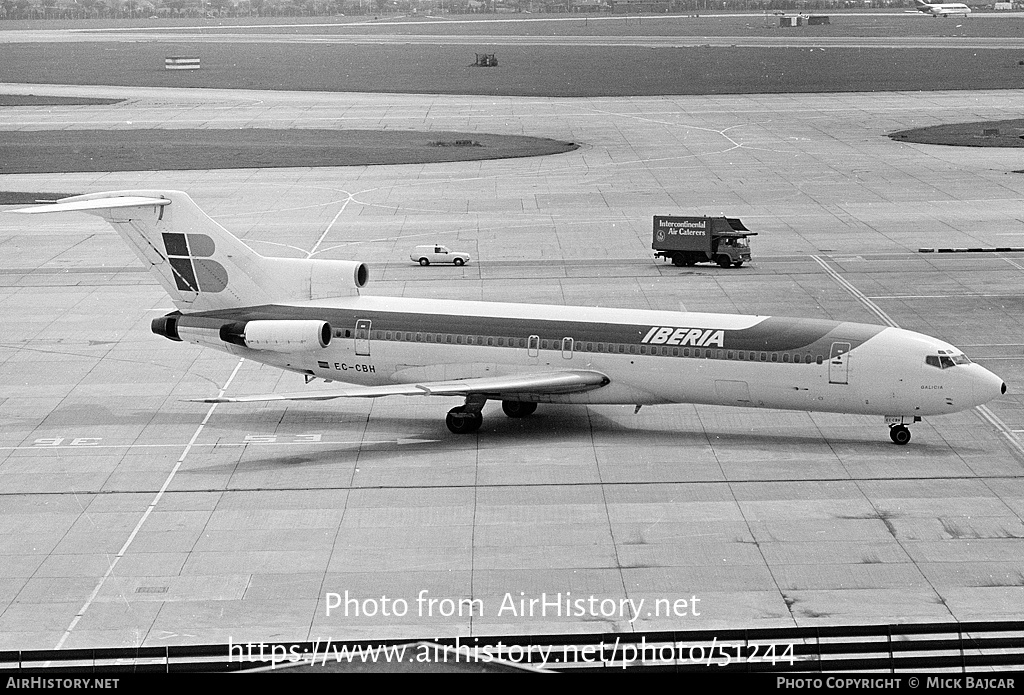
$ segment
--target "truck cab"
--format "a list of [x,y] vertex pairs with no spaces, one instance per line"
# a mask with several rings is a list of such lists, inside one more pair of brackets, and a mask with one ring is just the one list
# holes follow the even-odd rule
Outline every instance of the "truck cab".
[[750,246],[746,235],[722,235],[714,239],[713,258],[721,267],[740,267],[743,263],[751,261]]

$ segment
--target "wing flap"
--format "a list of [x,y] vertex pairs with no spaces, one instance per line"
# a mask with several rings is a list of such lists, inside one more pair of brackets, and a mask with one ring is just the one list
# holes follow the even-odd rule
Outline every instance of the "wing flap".
[[602,373],[590,371],[563,371],[532,374],[381,386],[352,386],[327,390],[272,394],[248,395],[187,400],[194,402],[217,403],[263,402],[293,400],[329,400],[337,398],[372,398],[397,395],[414,396],[466,396],[472,394],[489,394],[495,397],[499,394],[540,394],[549,395],[579,393],[602,387],[609,383],[610,379]]

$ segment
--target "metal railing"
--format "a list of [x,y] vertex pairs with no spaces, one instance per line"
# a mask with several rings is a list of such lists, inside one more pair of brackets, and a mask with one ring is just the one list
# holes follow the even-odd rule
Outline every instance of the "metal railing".
[[[866,671],[889,673],[932,671],[961,673],[1024,667],[1024,621],[1002,622],[924,623],[848,626],[794,627],[654,632],[465,637],[421,641],[406,639],[200,645],[124,648],[0,651],[0,672],[33,671],[80,673],[224,672],[303,662],[322,667],[342,663],[385,664],[396,659],[400,650],[435,649],[426,664],[502,661],[560,671],[591,671],[611,668],[638,671],[721,671],[811,673],[861,672]],[[401,651],[406,659],[415,652]]]

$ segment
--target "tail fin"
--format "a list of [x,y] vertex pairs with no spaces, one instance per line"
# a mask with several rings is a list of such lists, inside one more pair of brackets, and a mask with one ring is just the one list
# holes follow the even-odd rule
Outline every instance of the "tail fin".
[[28,214],[79,211],[101,216],[113,227],[151,271],[180,310],[205,311],[288,301],[300,301],[353,294],[369,280],[365,264],[347,261],[277,258],[265,258],[255,252],[202,211],[184,191],[131,190],[89,194],[61,199],[53,204],[13,211]]

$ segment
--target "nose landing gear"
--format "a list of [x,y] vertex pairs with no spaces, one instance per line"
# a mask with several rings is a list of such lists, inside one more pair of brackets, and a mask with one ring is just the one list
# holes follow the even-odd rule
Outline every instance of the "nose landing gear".
[[905,445],[911,441],[911,432],[905,423],[922,421],[920,416],[886,416],[885,420],[890,429],[890,437],[893,442],[898,445]]
[[893,442],[898,445],[906,445],[911,439],[911,432],[905,425],[899,424],[890,426],[890,437]]

